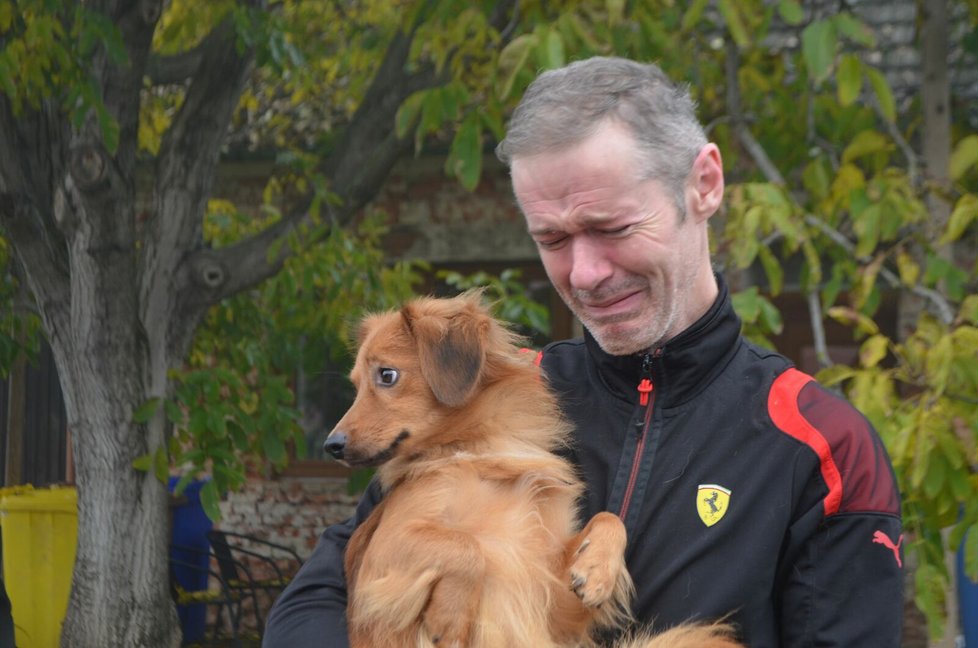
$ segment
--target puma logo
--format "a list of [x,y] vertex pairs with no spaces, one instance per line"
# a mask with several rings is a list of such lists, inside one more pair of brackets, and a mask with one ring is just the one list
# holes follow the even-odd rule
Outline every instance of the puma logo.
[[898,540],[895,545],[890,538],[885,533],[880,530],[874,532],[872,542],[875,543],[880,544],[890,549],[894,554],[898,567],[902,568],[902,562],[899,550],[903,540],[903,534],[900,535]]

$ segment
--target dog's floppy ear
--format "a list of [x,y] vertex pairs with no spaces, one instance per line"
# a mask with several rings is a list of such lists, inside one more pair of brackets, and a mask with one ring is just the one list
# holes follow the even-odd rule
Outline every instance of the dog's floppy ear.
[[438,401],[452,407],[458,407],[467,402],[478,384],[485,361],[489,322],[488,318],[470,305],[455,313],[449,314],[426,314],[423,308],[413,304],[409,304],[402,309],[401,313],[417,345],[422,374]]

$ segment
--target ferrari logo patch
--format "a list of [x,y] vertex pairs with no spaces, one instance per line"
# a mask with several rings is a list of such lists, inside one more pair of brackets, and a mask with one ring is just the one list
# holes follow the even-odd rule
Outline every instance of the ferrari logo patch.
[[723,518],[729,507],[731,491],[717,484],[703,484],[698,487],[696,504],[699,516],[707,527],[713,526]]

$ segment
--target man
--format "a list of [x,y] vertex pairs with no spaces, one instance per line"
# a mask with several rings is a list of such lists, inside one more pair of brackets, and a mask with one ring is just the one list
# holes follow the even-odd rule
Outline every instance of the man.
[[[510,167],[515,194],[551,282],[585,327],[585,338],[551,344],[540,361],[577,431],[570,453],[589,485],[581,518],[606,510],[618,513],[628,528],[627,564],[638,589],[633,608],[637,619],[661,629],[689,619],[729,618],[752,648],[808,646],[889,647],[899,645],[903,585],[899,497],[886,453],[869,423],[846,402],[825,390],[782,357],[744,341],[723,280],[710,267],[707,224],[722,202],[724,184],[720,152],[706,139],[687,92],[674,86],[657,67],[620,59],[594,58],[542,74],[528,89],[497,152]],[[367,516],[378,495],[370,490],[350,522],[326,530],[311,560],[277,603],[269,621],[265,646],[345,645],[342,616],[345,602],[341,552],[354,527]]]

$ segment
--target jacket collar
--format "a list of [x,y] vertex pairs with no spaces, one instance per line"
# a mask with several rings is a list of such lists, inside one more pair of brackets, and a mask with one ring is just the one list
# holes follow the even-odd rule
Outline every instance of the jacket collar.
[[643,364],[650,355],[648,367],[655,391],[656,404],[668,407],[680,405],[694,396],[710,382],[724,367],[737,345],[741,330],[741,322],[733,309],[727,285],[721,274],[717,274],[718,295],[710,309],[691,326],[661,347],[645,353],[623,356],[613,356],[603,351],[586,329],[585,340],[590,363],[604,384],[617,396],[632,401],[637,401],[637,387],[643,376]]

